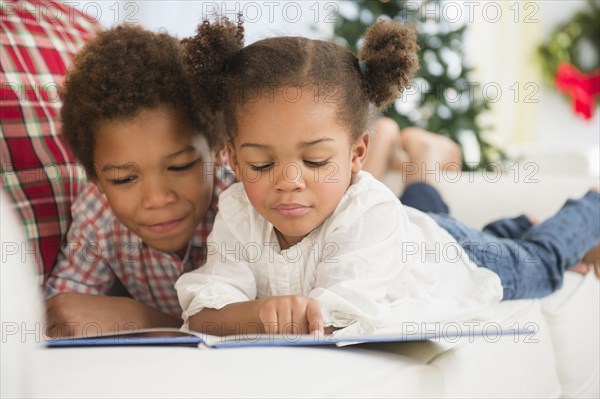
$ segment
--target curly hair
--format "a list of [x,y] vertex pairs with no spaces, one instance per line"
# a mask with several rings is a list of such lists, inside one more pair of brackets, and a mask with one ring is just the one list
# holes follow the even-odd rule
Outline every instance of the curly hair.
[[[410,79],[419,67],[417,42],[415,30],[392,21],[380,20],[367,30],[359,57],[338,44],[326,41],[295,37],[278,37],[261,40],[246,47],[242,46],[244,34],[240,15],[236,24],[223,16],[212,22],[206,20],[199,24],[196,36],[181,41],[186,51],[185,60],[193,74],[196,88],[201,88],[204,95],[212,99],[214,109],[223,113],[227,132],[231,139],[236,135],[236,111],[242,106],[268,90],[290,86],[309,89],[319,101],[337,103],[338,120],[349,128],[353,137],[357,137],[367,129],[371,108],[382,110],[389,106],[410,83]],[[203,86],[209,76],[212,84]]]
[[97,178],[93,157],[95,146],[95,133],[100,123],[109,120],[131,120],[143,109],[165,107],[173,108],[182,118],[188,118],[197,131],[206,136],[212,149],[221,139],[217,120],[191,86],[191,76],[183,61],[181,45],[178,40],[166,34],[157,34],[135,26],[123,25],[101,32],[86,45],[76,57],[65,81],[61,94],[63,102],[61,114],[63,124],[62,133],[73,152],[86,171],[89,178],[93,180]]

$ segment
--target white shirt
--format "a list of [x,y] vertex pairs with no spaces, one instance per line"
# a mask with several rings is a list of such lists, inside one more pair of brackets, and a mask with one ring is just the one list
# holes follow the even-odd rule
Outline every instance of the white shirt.
[[299,295],[312,297],[320,304],[325,326],[346,327],[352,325],[351,334],[369,333],[376,329],[411,323],[437,322],[479,317],[502,298],[502,288],[498,276],[489,270],[473,264],[458,243],[427,214],[403,205],[387,187],[366,172],[359,172],[331,215],[299,243],[286,250],[280,250],[273,226],[252,207],[240,183],[234,184],[221,195],[219,209],[211,235],[207,239],[208,256],[205,266],[181,276],[175,285],[183,312],[182,316],[186,326],[190,317],[205,308],[221,309],[228,304],[272,296]]

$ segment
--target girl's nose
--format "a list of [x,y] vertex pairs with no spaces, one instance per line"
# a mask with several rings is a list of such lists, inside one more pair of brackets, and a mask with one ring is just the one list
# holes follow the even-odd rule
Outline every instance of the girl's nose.
[[279,168],[275,172],[275,190],[283,192],[303,191],[305,187],[305,182],[303,178],[303,173],[302,166],[296,163],[288,163]]

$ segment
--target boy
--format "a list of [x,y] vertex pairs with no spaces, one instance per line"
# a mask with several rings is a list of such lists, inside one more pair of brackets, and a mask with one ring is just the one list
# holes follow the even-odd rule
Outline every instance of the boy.
[[200,111],[209,108],[194,91],[183,61],[180,45],[176,39],[164,34],[155,34],[134,26],[121,26],[98,34],[77,56],[65,82],[62,107],[63,134],[78,160],[83,166],[91,183],[84,188],[72,206],[73,221],[56,263],[45,285],[48,325],[45,332],[48,336],[89,335],[150,327],[181,325],[181,312],[174,287],[175,280],[183,273],[205,263],[206,254],[205,239],[212,228],[219,194],[234,181],[233,175],[222,166],[221,139],[216,119]]

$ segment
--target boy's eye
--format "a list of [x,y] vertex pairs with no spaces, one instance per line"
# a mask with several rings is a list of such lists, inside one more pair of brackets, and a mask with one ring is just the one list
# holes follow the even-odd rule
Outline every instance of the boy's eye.
[[319,161],[309,161],[305,160],[304,162],[306,166],[313,168],[318,168],[324,166],[329,163],[329,159],[325,159],[327,160]]
[[261,163],[257,164],[250,164],[250,168],[254,171],[259,171],[257,172],[265,171],[269,169],[273,166],[273,163]]
[[121,179],[112,179],[111,182],[114,185],[124,185],[133,182],[137,179],[137,176],[131,175]]
[[185,171],[191,169],[198,161],[196,160],[194,161],[183,165],[171,166],[168,169],[168,170],[178,172]]

